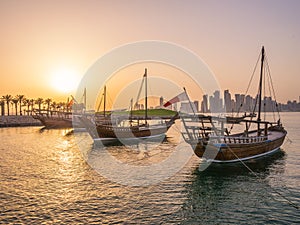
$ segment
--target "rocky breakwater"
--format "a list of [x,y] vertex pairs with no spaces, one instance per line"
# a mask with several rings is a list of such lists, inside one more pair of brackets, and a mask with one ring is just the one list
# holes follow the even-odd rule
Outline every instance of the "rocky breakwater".
[[40,126],[42,125],[40,121],[35,119],[31,116],[15,116],[9,115],[11,116],[0,116],[0,127],[11,127],[28,126]]

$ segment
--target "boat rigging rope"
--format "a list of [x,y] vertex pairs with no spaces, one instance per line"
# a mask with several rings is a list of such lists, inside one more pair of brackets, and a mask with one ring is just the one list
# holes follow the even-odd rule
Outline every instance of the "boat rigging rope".
[[102,104],[103,98],[103,94],[100,100],[100,103],[99,104],[96,112],[99,112],[100,108]]
[[[266,86],[265,88],[266,84],[265,85],[266,81],[266,76],[263,76],[263,92],[264,90],[263,99],[263,105],[264,117],[264,121],[266,121]],[[263,74],[266,74],[266,69],[264,66]]]
[[108,101],[106,102],[107,106],[105,107],[108,108],[110,107],[106,107],[108,106],[112,107],[109,109],[113,110],[113,102],[112,98],[109,93],[108,91],[106,94]]
[[267,74],[269,78],[272,90],[272,94],[274,97],[275,102],[276,106],[275,104],[276,107],[279,120],[281,119],[280,116],[278,105],[275,92],[272,79],[270,70],[268,60],[266,55],[265,59],[267,67],[267,68],[268,73]]
[[[269,90],[270,97],[274,97],[275,105],[275,107],[273,103],[272,105],[273,119],[275,123],[276,121],[275,116],[275,112],[274,107],[276,108],[277,114],[279,121],[281,120],[280,114],[275,92],[273,83],[272,79],[269,65],[267,55],[265,55],[265,60],[263,61],[267,64],[266,65],[264,68],[264,72],[265,76],[263,77],[264,79],[264,83],[263,81],[264,87],[264,96],[266,96],[266,86],[265,82],[267,81]],[[257,61],[254,68],[252,75],[248,84],[248,86],[245,93],[245,97],[247,95],[254,76],[259,60],[261,56],[261,53],[260,53]],[[241,103],[236,114],[236,116],[238,116],[243,105],[245,101],[245,98],[243,98]],[[264,97],[263,101],[264,113],[264,120],[266,120],[266,101]],[[253,111],[252,110],[253,114],[255,112],[258,98],[256,96],[256,98]],[[232,124],[229,130],[230,133],[233,128],[234,126],[234,124]],[[250,130],[251,123],[249,124],[249,128]],[[251,116],[251,120],[253,119]]]
[[[109,93],[109,92],[106,91],[106,108],[109,108],[107,107],[108,103],[112,106],[111,107],[113,106],[113,101]],[[100,103],[98,105],[96,113],[97,111],[98,113],[100,109],[104,100],[104,94],[103,92],[101,96]],[[107,100],[108,98],[108,102]],[[104,112],[104,109],[103,110]]]
[[245,93],[245,97],[247,95],[251,84],[256,70],[259,60],[261,56],[261,51],[260,53],[256,63],[253,71],[249,82]]
[[[293,142],[288,136],[287,134],[284,142],[282,146],[283,147],[288,147],[291,143],[293,143]],[[287,145],[288,145],[288,146],[287,146]]]
[[[265,184],[270,187],[269,188],[285,200],[287,201],[290,206],[294,207],[294,208],[299,210],[299,206],[295,203],[290,200],[285,196],[274,188],[269,184]],[[232,150],[228,145],[228,148],[233,155],[242,163],[242,165],[246,167],[249,172],[253,175],[259,180],[262,182],[263,182],[261,178],[248,166],[236,155],[234,151],[232,151]],[[278,200],[273,196],[272,196],[274,200]],[[289,191],[288,187],[287,190]]]
[[134,109],[138,104],[141,93],[144,83],[145,77],[143,77],[142,82],[139,89],[138,95],[137,95],[135,104],[134,105]]
[[[262,55],[261,51],[260,53],[257,60],[254,68],[249,82],[248,81],[248,85],[246,91],[244,95],[246,96],[247,95],[250,88],[250,86],[254,77],[255,73],[256,70],[259,62],[259,60],[261,57],[261,53]],[[242,100],[242,101],[239,107],[238,108],[238,112],[237,110],[236,116],[238,116],[243,105],[245,101],[245,96]],[[230,133],[234,126],[234,124],[232,124],[229,130],[229,134]],[[256,103],[255,106],[253,107],[256,107]],[[253,112],[255,111],[254,109]],[[252,116],[251,119],[252,121]],[[257,104],[257,101],[256,102]]]
[[[266,73],[268,74],[267,79],[268,77],[268,81],[267,84],[268,82],[268,87],[270,95],[271,97],[272,95],[271,86],[270,82],[271,84],[270,78],[270,74]],[[275,113],[274,105],[272,102],[272,109],[273,121],[276,122]],[[277,104],[275,101],[275,108]]]
[[148,79],[148,89],[149,91],[148,96],[150,96],[150,99],[148,98],[149,103],[151,100],[151,102],[150,106],[152,104],[154,107],[155,103],[155,99],[152,97],[155,97],[154,92],[153,92],[149,81],[150,81],[152,80]]

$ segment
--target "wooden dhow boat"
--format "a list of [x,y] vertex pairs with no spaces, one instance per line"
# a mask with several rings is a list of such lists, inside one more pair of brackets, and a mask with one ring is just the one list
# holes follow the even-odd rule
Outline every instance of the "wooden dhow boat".
[[[249,118],[240,118],[236,121],[232,116],[228,121],[225,116],[224,118],[209,116],[200,117],[195,115],[180,115],[184,125],[185,131],[182,133],[185,141],[191,145],[196,155],[201,158],[211,162],[224,163],[238,162],[264,156],[271,154],[279,150],[285,139],[287,132],[282,125],[280,121],[280,116],[277,121],[272,122],[262,119],[262,94],[263,78],[265,71],[269,71],[264,69],[265,63],[265,52],[264,47],[262,47],[261,54],[261,66],[259,82],[259,89],[257,97],[258,107],[257,119],[253,119],[256,114],[254,109],[252,113],[253,117]],[[244,132],[238,132],[233,134],[224,126],[227,124],[238,124],[245,124],[245,128]],[[253,125],[255,129],[251,130],[251,125]],[[277,102],[275,107],[278,107]]]
[[[131,103],[131,111],[128,115],[124,115],[117,113],[110,112],[110,115],[107,115],[105,108],[106,96],[106,87],[104,87],[104,104],[103,119],[98,120],[94,119],[94,121],[83,116],[84,117],[79,118],[92,138],[96,141],[100,141],[104,144],[114,142],[134,142],[139,141],[142,139],[155,139],[159,138],[164,137],[169,128],[175,123],[175,120],[179,118],[177,112],[172,116],[162,117],[164,116],[149,116],[148,113],[147,81],[147,69],[145,69],[139,94],[141,90],[143,85],[145,85],[145,108],[143,116],[133,116],[132,113],[133,106]],[[161,123],[154,123],[158,121]],[[111,119],[106,119],[109,117]]]
[[78,116],[82,114],[80,113],[76,113],[76,109],[81,111],[86,109],[86,89],[84,89],[83,97],[84,102],[82,103],[78,103],[75,98],[71,95],[71,101],[68,100],[66,103],[66,108],[62,110],[46,110],[34,109],[32,117],[35,119],[39,120],[45,128],[50,129],[71,128],[75,127],[76,128],[82,128],[82,127],[78,118]]
[[35,119],[39,120],[45,128],[49,129],[66,128],[71,128],[73,127],[72,120],[72,112],[68,112],[50,111],[45,112],[39,111],[33,115],[31,116]]

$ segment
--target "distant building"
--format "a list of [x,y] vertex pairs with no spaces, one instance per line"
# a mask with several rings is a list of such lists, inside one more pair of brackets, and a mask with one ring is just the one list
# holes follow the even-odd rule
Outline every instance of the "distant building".
[[236,107],[236,103],[232,98],[231,103],[231,111],[229,112],[233,112]]
[[249,95],[247,95],[245,99],[245,111],[251,112],[252,110],[253,112],[254,106],[253,108],[254,103],[253,102],[253,98]]
[[195,112],[199,112],[199,101],[195,100],[194,103],[195,108]]
[[[198,112],[196,108],[194,103],[192,102],[181,102],[180,111],[180,112],[191,113],[196,113]],[[197,100],[196,102],[198,102]]]
[[160,102],[159,106],[162,107],[163,107],[164,102],[163,104],[164,100],[165,99],[161,96],[159,100]]
[[208,113],[208,96],[207,95],[203,95],[203,99],[201,103],[201,112],[204,113]]
[[231,112],[232,110],[232,106],[231,95],[229,91],[230,90],[225,90],[224,93],[224,105],[226,112]]
[[189,103],[187,102],[181,102],[180,107],[180,112],[191,113],[192,111],[192,110]]
[[274,105],[271,97],[264,97],[264,103],[263,107],[264,111],[271,112],[269,111],[273,111],[274,107]]
[[235,104],[236,102],[235,110],[236,112],[240,111],[241,105],[242,104],[241,95],[239,94],[235,94]]
[[[200,107],[200,111],[203,113],[214,112],[221,112],[225,108],[227,112],[247,112],[258,111],[258,94],[254,97],[248,95],[238,94],[234,94],[234,100],[232,97],[228,89],[224,91],[224,100],[220,97],[220,93],[218,90],[214,92],[212,96],[204,95],[203,96]],[[264,97],[262,100],[262,111],[272,112],[273,111],[296,111],[300,112],[300,95],[298,100],[290,100],[285,104],[281,104],[272,99],[272,97]],[[198,103],[194,102],[196,108]]]
[[222,112],[223,107],[222,104],[222,99],[220,97],[220,92],[221,91],[217,90],[212,94],[214,95],[209,97],[210,109],[211,112]]

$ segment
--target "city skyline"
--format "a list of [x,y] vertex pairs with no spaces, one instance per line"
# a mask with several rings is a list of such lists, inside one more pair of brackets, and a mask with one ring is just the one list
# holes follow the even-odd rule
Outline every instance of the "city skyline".
[[[256,98],[248,94],[248,95],[237,93],[231,94],[229,89],[223,90],[223,96],[218,89],[210,96],[206,94],[202,96],[202,99],[195,99],[191,100],[195,112],[207,113],[214,112],[225,112],[225,108],[227,113],[234,112],[242,112],[246,111],[248,112],[252,111],[255,104],[257,105]],[[65,101],[58,101],[52,98],[27,98],[27,96],[19,94],[15,96],[11,95],[9,108],[12,115],[19,114],[20,116],[23,112],[24,116],[29,109],[33,109],[34,106],[39,106],[39,108],[46,110],[49,106],[47,105],[51,104],[51,108],[59,106],[62,107],[70,102],[72,98],[71,96],[65,98]],[[276,101],[269,96],[262,97],[263,106],[267,112],[273,111],[277,106],[280,111],[300,111],[300,95],[298,98],[298,102],[296,99],[288,100],[285,103]],[[163,104],[168,100],[161,96],[160,97],[154,96],[149,96],[152,100],[149,104],[149,109],[158,108],[163,108]],[[0,115],[7,115],[7,102],[4,97],[6,96],[0,94]],[[190,103],[186,103],[182,102],[179,108],[176,103],[171,107],[166,107],[176,111],[179,109],[182,111],[190,111]],[[144,97],[134,104],[134,109],[144,109],[144,103],[143,105]],[[98,104],[95,109],[87,108],[87,110],[95,110],[100,109],[101,110]],[[113,103],[110,102],[109,109],[113,109]],[[240,106],[243,101],[243,105],[241,108]],[[22,110],[20,107],[20,100],[21,104]],[[230,97],[234,95],[234,98]],[[21,97],[21,99],[17,100]]]
[[[231,94],[229,90],[224,90],[222,97],[220,91],[216,90],[213,96],[203,95],[201,103],[201,107],[198,111],[205,113],[210,112],[223,112],[223,111],[228,113],[233,112],[246,112],[244,111],[250,112],[258,110],[258,95],[254,96],[254,97],[249,94],[248,95],[237,93]],[[298,100],[289,100],[285,103],[279,102],[272,98],[272,96],[262,96],[262,107],[264,111],[268,112],[280,110],[278,111],[296,111],[300,110],[300,95]]]

